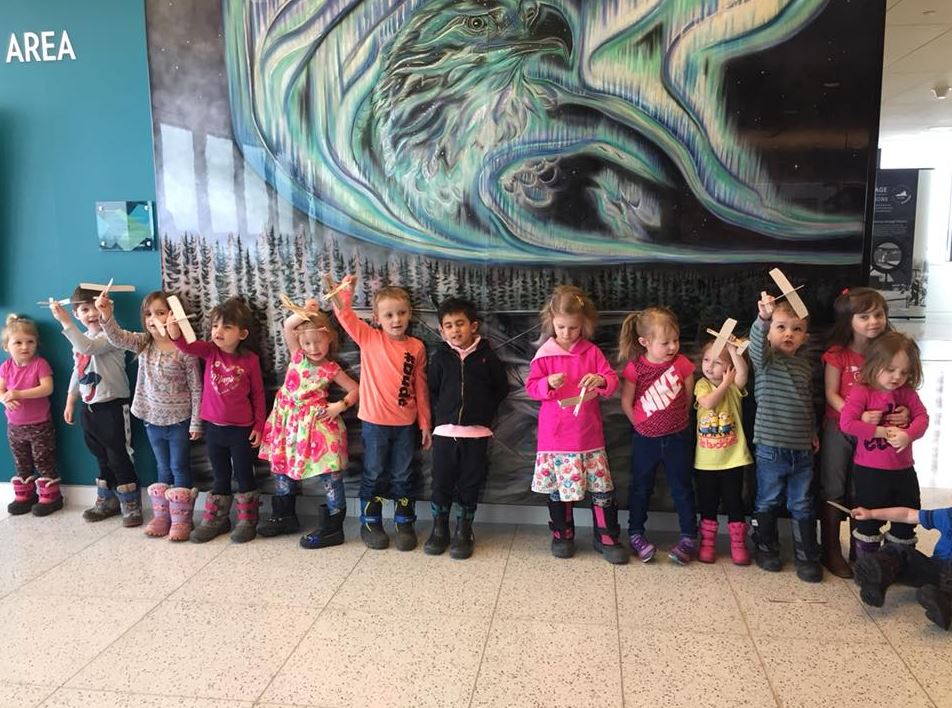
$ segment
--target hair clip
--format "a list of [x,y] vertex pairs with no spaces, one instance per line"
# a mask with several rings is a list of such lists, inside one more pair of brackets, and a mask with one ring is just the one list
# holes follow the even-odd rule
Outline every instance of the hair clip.
[[845,296],[849,294],[850,288],[846,287],[848,288],[844,288],[841,292],[841,295]]
[[578,302],[579,306],[583,307],[583,309],[585,305],[584,301],[581,296],[576,294],[575,296]]

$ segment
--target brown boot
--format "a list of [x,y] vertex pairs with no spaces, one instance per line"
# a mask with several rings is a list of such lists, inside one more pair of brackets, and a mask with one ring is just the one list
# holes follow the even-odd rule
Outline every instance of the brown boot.
[[822,564],[834,575],[841,578],[853,578],[853,573],[848,562],[843,558],[840,537],[840,527],[843,516],[841,511],[828,504],[824,504],[825,508],[821,510],[820,529],[822,552]]
[[208,493],[206,497],[203,515],[201,522],[191,533],[189,538],[192,543],[204,543],[210,541],[216,537],[229,531],[231,527],[229,515],[232,504],[232,495],[219,495]]

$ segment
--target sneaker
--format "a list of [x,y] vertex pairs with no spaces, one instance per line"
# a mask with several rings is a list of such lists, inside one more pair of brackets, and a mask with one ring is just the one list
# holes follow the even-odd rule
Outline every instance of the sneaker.
[[654,558],[656,551],[656,547],[649,542],[643,534],[635,533],[630,535],[629,542],[632,551],[636,553],[642,562],[649,562]]
[[680,565],[687,565],[696,558],[697,548],[694,539],[686,537],[681,537],[679,541],[669,552],[669,558],[676,563]]

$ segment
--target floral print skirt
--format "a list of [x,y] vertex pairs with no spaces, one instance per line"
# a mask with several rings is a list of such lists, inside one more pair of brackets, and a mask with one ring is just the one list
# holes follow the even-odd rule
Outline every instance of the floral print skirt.
[[584,452],[538,452],[536,456],[533,479],[531,487],[532,491],[548,495],[554,492],[558,493],[561,501],[582,501],[587,492],[610,492],[614,489],[605,449],[601,448],[596,450]]

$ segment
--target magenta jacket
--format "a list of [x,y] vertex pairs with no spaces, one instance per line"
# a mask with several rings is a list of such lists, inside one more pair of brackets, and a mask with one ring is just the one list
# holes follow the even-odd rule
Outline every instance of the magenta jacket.
[[[588,340],[580,339],[569,353],[564,350],[551,338],[540,347],[532,361],[526,385],[527,395],[542,402],[538,418],[537,451],[542,452],[585,452],[605,448],[604,435],[598,396],[609,398],[618,387],[618,376],[598,347]],[[577,396],[581,392],[578,382],[587,373],[600,374],[605,380],[605,386],[587,394],[577,417],[573,416],[573,406],[560,408],[559,400]],[[558,390],[549,390],[547,376],[557,373],[566,373],[565,383]]]

